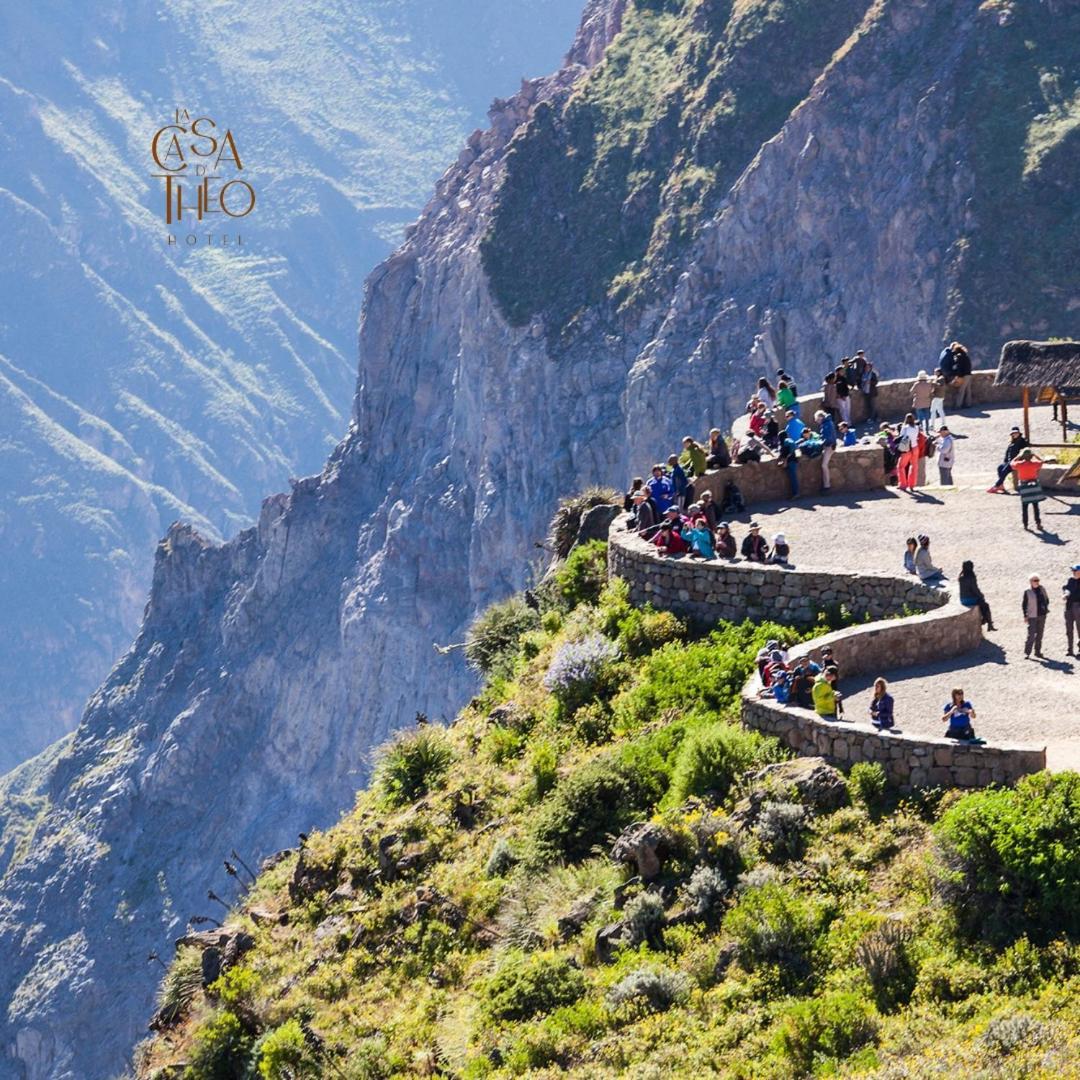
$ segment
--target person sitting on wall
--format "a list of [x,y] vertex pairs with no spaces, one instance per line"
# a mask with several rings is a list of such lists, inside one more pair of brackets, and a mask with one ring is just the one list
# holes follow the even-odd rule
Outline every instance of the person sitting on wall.
[[778,649],[779,643],[776,639],[771,639],[757,652],[755,661],[759,678],[764,684],[764,674],[766,666],[771,662],[771,655],[774,650]]
[[766,449],[763,443],[755,436],[751,434],[740,444],[737,440],[733,445],[733,453],[738,464],[742,465],[761,461]]
[[768,545],[761,533],[760,523],[752,522],[749,527],[749,532],[742,542],[741,549],[742,556],[749,561],[764,563],[768,561],[770,553]]
[[1019,427],[1014,426],[1010,431],[1009,442],[1005,450],[1002,462],[997,467],[997,480],[991,487],[987,489],[989,493],[1005,493],[1004,482],[1012,469],[1014,459],[1030,445],[1023,435]]
[[[842,421],[837,427],[837,440],[838,444],[844,447],[854,446],[858,443],[858,438],[857,434],[852,427]],[[825,438],[823,432],[821,437]]]
[[718,509],[713,499],[712,492],[707,490],[702,493],[700,501],[702,513],[706,519],[709,528],[715,532],[718,525],[719,519]]
[[687,435],[682,440],[683,449],[678,461],[690,478],[703,476],[707,469],[707,450],[691,436]]
[[918,549],[918,540],[914,537],[908,537],[906,541],[906,549],[903,558],[903,565],[906,572],[913,574],[917,574],[916,557]]
[[779,649],[774,649],[770,652],[768,660],[762,671],[762,681],[764,686],[771,687],[775,682],[780,673],[786,671],[786,664],[784,663],[783,656]]
[[815,677],[810,671],[805,661],[799,660],[793,669],[789,686],[788,705],[806,709],[814,710],[813,690]]
[[716,556],[721,559],[734,560],[737,555],[737,541],[731,530],[730,525],[726,520],[718,523],[714,544]]
[[840,714],[842,697],[835,689],[838,674],[836,668],[831,666],[825,668],[814,684],[813,691],[813,700],[814,708],[818,715],[826,720],[836,721]]
[[728,468],[731,464],[731,457],[728,446],[723,437],[720,429],[713,428],[710,432],[706,463],[709,468]]
[[624,496],[624,510],[629,513],[633,513],[635,507],[634,500],[635,495],[644,488],[645,482],[642,477],[635,477],[632,482],[631,486]]
[[711,560],[715,557],[713,535],[704,515],[700,510],[700,504],[695,504],[697,511],[691,506],[691,525],[689,529],[684,531],[684,538],[689,542],[691,550],[691,557],[698,557]]
[[948,725],[945,734],[947,738],[966,741],[974,741],[976,736],[971,722],[977,717],[975,711],[970,701],[965,700],[964,691],[960,688],[954,688],[951,692],[951,699],[943,706],[943,717]]
[[748,421],[748,429],[750,433],[760,438],[764,436],[768,411],[766,406],[762,401],[757,401]]
[[776,374],[777,382],[786,381],[788,384],[794,397],[798,398],[798,388],[796,382],[792,376],[787,373],[784,369],[778,369]]
[[684,554],[689,550],[689,544],[683,536],[679,524],[671,519],[661,522],[653,542],[664,555],[669,556]]
[[982,624],[986,626],[988,631],[995,631],[990,608],[978,584],[972,560],[967,560],[962,563],[962,568],[957,580],[960,603],[967,607],[979,607]]
[[926,582],[943,577],[943,570],[934,566],[929,548],[930,540],[929,535],[923,534],[918,537],[918,546],[915,556],[915,562],[916,572],[922,582]]
[[779,382],[777,397],[777,406],[785,410],[789,409],[795,405],[796,401],[796,396],[791,384],[786,378],[781,378]]
[[665,475],[663,466],[659,463],[653,466],[651,478],[646,484],[658,515],[663,515],[674,502],[674,489],[671,479]]
[[880,730],[888,730],[894,726],[894,698],[888,693],[886,680],[880,677],[875,680],[873,694],[869,708],[871,724]]
[[771,553],[768,561],[771,563],[786,566],[790,566],[790,548],[783,533],[776,533],[773,537],[773,541]]
[[766,413],[764,433],[763,431],[762,440],[768,449],[774,451],[778,448],[781,438],[781,429],[775,411],[770,411]]

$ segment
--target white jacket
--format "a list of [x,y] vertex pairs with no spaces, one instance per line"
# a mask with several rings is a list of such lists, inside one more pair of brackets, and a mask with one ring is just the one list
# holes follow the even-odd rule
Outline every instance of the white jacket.
[[937,461],[939,468],[950,469],[954,466],[955,460],[955,440],[951,435],[947,435],[940,438],[937,444]]

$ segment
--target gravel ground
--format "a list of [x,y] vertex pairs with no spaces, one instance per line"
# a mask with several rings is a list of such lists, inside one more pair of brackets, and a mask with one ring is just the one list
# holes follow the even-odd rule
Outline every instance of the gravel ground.
[[[920,734],[942,733],[941,710],[952,686],[961,685],[977,711],[976,733],[991,742],[1046,746],[1050,768],[1080,767],[1080,661],[1067,657],[1061,591],[1072,563],[1080,562],[1080,495],[1053,496],[1041,505],[1044,532],[1024,532],[1018,496],[987,493],[1013,424],[1022,424],[1022,409],[1007,407],[977,407],[949,417],[949,425],[958,441],[953,488],[937,487],[937,465],[929,461],[928,478],[936,483],[909,495],[892,489],[863,496],[837,495],[813,504],[797,501],[792,505],[766,504],[743,516],[735,530],[740,540],[751,517],[761,521],[767,537],[782,530],[792,548],[793,563],[804,569],[892,570],[901,573],[906,536],[928,534],[935,562],[953,583],[964,559],[973,559],[979,583],[991,607],[997,629],[959,668],[957,661],[883,672],[896,699],[897,728]],[[1045,660],[1024,660],[1023,649],[1026,628],[1020,613],[1021,595],[1032,573],[1038,573],[1051,601],[1044,642]],[[872,677],[842,684],[849,719],[866,720]],[[1050,424],[1050,410],[1046,406],[1033,408],[1032,437],[1059,442],[1061,429]]]

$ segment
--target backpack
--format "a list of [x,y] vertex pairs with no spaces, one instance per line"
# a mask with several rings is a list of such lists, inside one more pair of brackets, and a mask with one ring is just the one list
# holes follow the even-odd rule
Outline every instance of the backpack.
[[933,458],[936,450],[936,440],[928,437],[925,444],[924,451],[924,456],[928,459]]

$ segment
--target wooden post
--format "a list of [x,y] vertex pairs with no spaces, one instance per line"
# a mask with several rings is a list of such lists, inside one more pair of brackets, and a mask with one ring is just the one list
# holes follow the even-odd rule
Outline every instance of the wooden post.
[[1022,392],[1022,396],[1024,419],[1024,435],[1026,440],[1030,443],[1030,421],[1029,416],[1030,394],[1029,387],[1025,385]]

